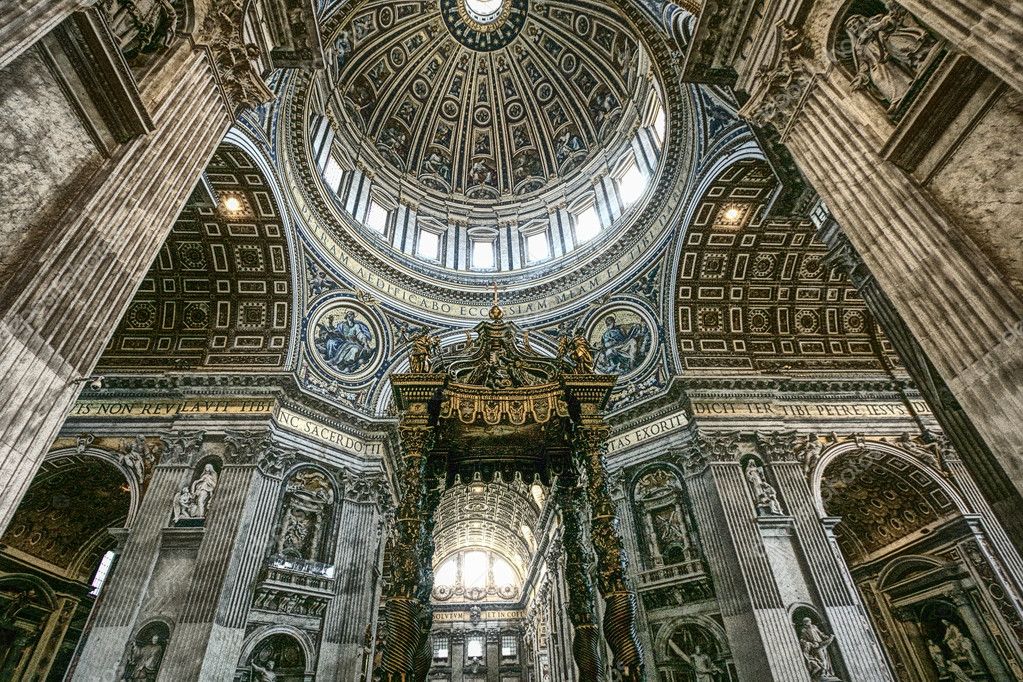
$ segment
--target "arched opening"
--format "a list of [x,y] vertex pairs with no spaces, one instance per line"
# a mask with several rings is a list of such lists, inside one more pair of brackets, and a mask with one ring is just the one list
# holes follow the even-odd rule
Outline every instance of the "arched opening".
[[0,680],[58,679],[70,664],[78,642],[86,629],[89,615],[112,568],[116,540],[107,529],[124,527],[132,508],[132,489],[124,472],[108,459],[86,452],[47,459],[32,482],[1,541],[0,552]]
[[292,635],[284,633],[274,633],[260,641],[254,648],[241,672],[248,672],[251,677],[245,677],[241,679],[264,680],[275,680],[275,682],[303,682],[312,678],[306,674],[307,660],[301,642]]
[[847,448],[824,465],[819,493],[825,513],[837,521],[832,534],[847,563],[899,680],[1021,679],[1021,661],[1018,637],[1010,623],[1019,621],[1012,606],[1004,602],[1002,588],[992,583],[990,576],[1003,570],[989,550],[983,529],[971,523],[955,493],[933,473],[893,447]]

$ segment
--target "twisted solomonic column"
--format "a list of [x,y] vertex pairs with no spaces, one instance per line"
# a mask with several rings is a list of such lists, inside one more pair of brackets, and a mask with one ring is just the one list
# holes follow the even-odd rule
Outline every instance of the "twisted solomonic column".
[[566,481],[560,476],[556,493],[564,528],[563,542],[565,562],[565,580],[568,592],[568,614],[573,627],[572,651],[579,673],[579,680],[598,680],[602,669],[601,662],[599,634],[597,630],[595,594],[588,570],[591,553],[584,541],[582,525],[583,503],[583,491],[576,481]]
[[390,558],[391,580],[385,587],[385,613],[384,644],[378,673],[381,679],[391,682],[409,682],[426,677],[417,674],[421,664],[421,651],[424,639],[428,634],[429,606],[429,587],[424,601],[424,584],[431,571],[428,552],[432,546],[427,529],[426,516],[422,512],[430,496],[427,491],[426,472],[427,453],[432,443],[433,433],[430,427],[422,425],[400,427],[402,469],[401,476],[401,495],[392,532],[388,540],[388,554]]
[[615,666],[625,681],[638,681],[643,679],[643,663],[641,646],[637,631],[637,606],[635,594],[629,587],[626,575],[628,560],[613,502],[604,459],[609,430],[602,422],[580,426],[574,442],[576,458],[586,473],[586,491],[591,510],[591,538],[597,557],[599,590],[605,602],[603,625],[604,636],[613,654]]

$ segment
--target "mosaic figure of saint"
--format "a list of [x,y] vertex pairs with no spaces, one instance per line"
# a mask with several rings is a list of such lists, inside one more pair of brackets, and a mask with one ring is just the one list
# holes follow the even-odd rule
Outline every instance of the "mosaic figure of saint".
[[595,365],[599,372],[609,374],[626,374],[637,368],[643,361],[649,345],[649,332],[643,323],[619,324],[614,315],[608,315],[604,320],[605,328],[596,349]]
[[353,311],[347,311],[341,321],[335,323],[333,314],[327,317],[327,323],[318,325],[316,346],[327,363],[342,373],[353,373],[364,367],[374,354],[373,335],[368,325],[357,319]]

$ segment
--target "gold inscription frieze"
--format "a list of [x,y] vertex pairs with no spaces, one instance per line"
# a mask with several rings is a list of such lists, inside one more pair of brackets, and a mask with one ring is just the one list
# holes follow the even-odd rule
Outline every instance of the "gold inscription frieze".
[[[872,402],[868,403],[830,402],[720,401],[692,400],[694,418],[771,418],[830,419],[858,419],[862,418],[879,419],[895,419],[911,417],[912,413],[904,402]],[[918,414],[930,414],[931,410],[924,401],[911,401],[912,410]]]
[[364,439],[341,431],[320,422],[309,419],[284,408],[280,408],[274,413],[273,418],[279,425],[294,433],[307,436],[313,439],[355,454],[376,456],[383,455],[383,443]]
[[270,414],[276,405],[275,399],[239,399],[192,398],[180,400],[145,400],[141,401],[121,400],[99,400],[77,401],[71,411],[70,417],[123,417],[138,418],[171,417],[190,415],[221,414],[243,415]]

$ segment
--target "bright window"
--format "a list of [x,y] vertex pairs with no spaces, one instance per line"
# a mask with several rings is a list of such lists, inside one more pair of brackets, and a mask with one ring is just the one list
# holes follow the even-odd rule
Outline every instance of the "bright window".
[[600,221],[595,206],[591,205],[579,213],[575,217],[575,236],[577,244],[582,244],[591,240],[599,234],[601,228]]
[[333,157],[329,157],[325,165],[323,172],[323,178],[325,183],[332,191],[336,193],[340,186],[342,178],[342,170]]
[[530,262],[536,262],[544,260],[550,257],[550,245],[546,231],[541,233],[533,234],[526,237],[526,241],[527,257]]
[[102,557],[91,582],[91,589],[90,594],[94,596],[99,594],[107,578],[115,556],[115,551],[107,551]]
[[647,177],[639,168],[637,164],[633,162],[622,176],[619,182],[619,189],[623,205],[627,207],[630,206],[638,200],[646,189],[648,182]]
[[511,634],[502,634],[501,639],[501,658],[515,658],[517,655],[517,639],[515,635]]
[[655,116],[653,126],[658,142],[663,144],[666,124],[665,113],[663,107],[659,107]]
[[483,637],[479,635],[470,635],[466,640],[466,656],[469,658],[482,658],[484,645]]
[[417,247],[417,253],[420,257],[433,260],[439,260],[439,250],[440,238],[438,234],[425,230],[420,230]]
[[366,226],[375,232],[385,234],[388,217],[388,211],[376,202],[371,200],[365,222]]
[[493,576],[495,584],[499,586],[514,585],[517,581],[516,574],[508,563],[499,557],[495,557],[493,561]]
[[485,588],[486,586],[488,567],[488,557],[486,553],[481,551],[471,551],[464,554],[463,563],[463,584],[466,589],[479,588]]
[[494,269],[495,255],[494,242],[490,240],[475,240],[472,242],[471,265],[474,269]]
[[435,584],[442,586],[455,586],[457,579],[457,564],[456,557],[452,557],[441,565],[435,573]]
[[436,661],[442,661],[446,662],[449,658],[450,653],[449,646],[449,639],[445,636],[435,636],[432,643],[433,649],[433,659]]

